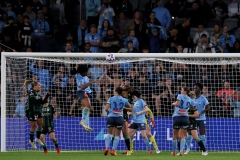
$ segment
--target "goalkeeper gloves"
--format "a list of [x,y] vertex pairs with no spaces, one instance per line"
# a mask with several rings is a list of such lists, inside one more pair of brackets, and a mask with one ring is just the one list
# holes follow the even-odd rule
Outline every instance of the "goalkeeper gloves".
[[155,123],[154,119],[152,117],[151,120],[152,128],[154,128],[156,124]]

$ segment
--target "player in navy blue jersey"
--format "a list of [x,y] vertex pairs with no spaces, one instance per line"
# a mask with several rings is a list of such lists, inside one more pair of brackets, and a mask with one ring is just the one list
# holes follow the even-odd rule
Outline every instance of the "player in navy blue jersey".
[[[201,83],[197,83],[194,85],[194,89],[195,95],[196,96],[193,100],[194,104],[195,105],[200,116],[199,118],[196,118],[197,126],[199,129],[200,134],[199,138],[201,139],[204,144],[205,147],[206,145],[206,138],[205,134],[206,130],[206,113],[210,108],[208,100],[202,95],[201,94],[202,88],[203,90],[203,85]],[[185,153],[186,154],[188,154],[190,151],[190,147],[192,139],[193,139],[191,135],[188,135],[186,139],[187,141],[187,149]]]
[[177,97],[177,101],[171,104],[176,108],[174,108],[173,119],[173,138],[172,142],[173,150],[171,154],[174,156],[176,153],[177,147],[177,143],[178,135],[180,138],[180,155],[182,156],[184,155],[183,151],[185,146],[186,141],[185,139],[187,132],[187,128],[189,124],[189,119],[188,112],[189,108],[194,106],[194,104],[190,97],[188,96],[189,92],[189,90],[187,87],[183,87],[180,94]]
[[148,153],[151,154],[152,154],[152,151],[150,150],[149,141],[146,132],[146,122],[145,124],[146,119],[145,114],[150,110],[145,102],[141,97],[141,93],[139,92],[140,91],[134,90],[131,94],[133,98],[134,103],[132,111],[132,122],[130,126],[129,127],[129,135],[132,140],[134,136],[138,129],[139,130],[140,130],[142,136],[146,145]]
[[105,107],[105,110],[108,114],[107,125],[108,129],[108,133],[105,139],[105,144],[106,148],[104,152],[104,155],[107,155],[110,147],[111,140],[113,135],[113,130],[114,132],[114,137],[112,150],[110,153],[112,156],[116,155],[116,150],[118,145],[123,124],[124,120],[123,119],[123,113],[124,107],[130,107],[130,104],[127,99],[122,97],[122,89],[121,87],[117,87],[115,90],[115,96],[109,98],[109,99]]
[[89,118],[90,110],[92,110],[93,109],[91,105],[90,99],[92,96],[91,97],[92,90],[90,89],[90,85],[96,82],[94,81],[96,80],[91,80],[87,77],[88,71],[89,69],[87,65],[79,65],[77,69],[77,72],[80,73],[76,75],[77,89],[77,99],[81,101],[81,105],[85,108],[82,109],[82,119],[79,124],[86,130],[88,131],[92,131],[92,128],[89,127]]

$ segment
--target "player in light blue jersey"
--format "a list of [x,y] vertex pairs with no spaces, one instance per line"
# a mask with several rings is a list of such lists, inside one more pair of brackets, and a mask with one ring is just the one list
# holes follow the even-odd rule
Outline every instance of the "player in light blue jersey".
[[[202,88],[203,90],[203,85],[200,83],[196,83],[194,86],[194,90],[196,97],[193,101],[195,106],[196,106],[198,112],[200,116],[199,118],[196,118],[197,126],[199,129],[200,135],[199,137],[202,141],[205,147],[206,145],[206,138],[205,134],[206,130],[206,114],[205,114],[210,108],[208,100],[202,95],[201,94]],[[187,141],[187,149],[185,153],[186,154],[188,154],[190,151],[190,147],[192,140],[193,139],[191,135],[188,135],[186,139]]]
[[92,97],[91,94],[92,92],[89,86],[95,82],[95,80],[91,80],[91,82],[87,76],[88,72],[88,68],[89,69],[87,65],[79,65],[77,69],[78,74],[76,75],[77,89],[77,95],[76,95],[78,99],[79,100],[81,101],[81,105],[85,108],[82,109],[82,119],[79,123],[84,129],[88,131],[92,131],[92,130],[89,126],[89,118],[90,110],[92,110],[93,109],[91,105],[90,98]]
[[189,108],[194,106],[194,104],[190,97],[188,96],[189,92],[189,90],[187,87],[183,87],[180,94],[177,97],[177,101],[171,104],[176,108],[174,108],[173,119],[173,138],[172,142],[173,150],[171,154],[174,156],[176,155],[178,137],[180,137],[180,155],[183,156],[184,154],[183,152],[186,141],[185,139],[187,132],[187,128],[189,124],[189,119],[188,112]]
[[126,99],[121,96],[122,94],[122,89],[121,87],[117,87],[115,90],[115,96],[109,98],[105,107],[105,111],[108,113],[107,124],[108,129],[108,133],[105,139],[105,144],[106,148],[104,151],[104,155],[107,155],[110,147],[111,140],[113,135],[113,131],[114,131],[114,135],[113,146],[111,151],[110,154],[114,156],[116,155],[116,150],[118,145],[123,124],[123,111],[124,107],[130,107],[130,104],[127,99]]
[[141,93],[139,91],[135,90],[131,93],[131,94],[133,98],[134,103],[132,111],[132,122],[130,126],[129,127],[129,135],[131,139],[133,139],[135,134],[138,131],[136,130],[140,130],[142,136],[147,147],[147,150],[149,154],[152,154],[152,151],[150,150],[149,141],[147,137],[146,131],[145,114],[147,112],[150,110],[145,102],[141,97]]

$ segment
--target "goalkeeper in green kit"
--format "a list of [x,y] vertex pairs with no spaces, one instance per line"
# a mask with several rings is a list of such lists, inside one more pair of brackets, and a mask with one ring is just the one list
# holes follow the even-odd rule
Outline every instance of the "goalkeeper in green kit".
[[60,154],[60,149],[59,149],[57,140],[55,136],[54,125],[53,119],[57,118],[57,116],[56,114],[53,106],[48,104],[49,103],[45,103],[42,108],[43,120],[43,126],[41,136],[40,138],[43,144],[42,146],[44,150],[43,154],[47,154],[47,149],[46,144],[44,139],[45,139],[46,134],[50,134],[49,135],[54,144],[56,148],[57,153]]

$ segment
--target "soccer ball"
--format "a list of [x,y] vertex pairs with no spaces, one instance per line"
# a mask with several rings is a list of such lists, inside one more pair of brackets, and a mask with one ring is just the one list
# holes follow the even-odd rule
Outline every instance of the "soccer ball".
[[108,53],[106,57],[106,61],[111,62],[115,61],[115,57],[114,54],[110,53]]

